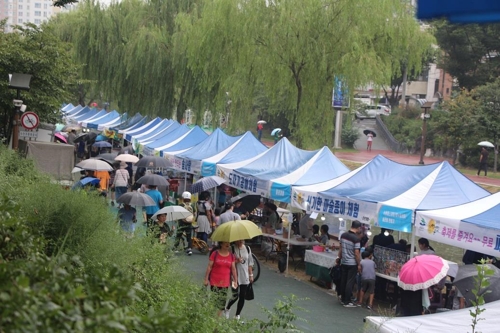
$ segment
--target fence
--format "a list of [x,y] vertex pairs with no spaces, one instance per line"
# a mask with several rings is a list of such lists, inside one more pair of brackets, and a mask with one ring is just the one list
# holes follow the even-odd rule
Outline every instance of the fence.
[[381,121],[380,115],[376,115],[376,123],[379,129],[379,133],[376,133],[381,137],[382,137],[388,147],[395,152],[400,153],[407,152],[407,148],[406,144],[400,142],[395,139],[390,132],[382,120]]

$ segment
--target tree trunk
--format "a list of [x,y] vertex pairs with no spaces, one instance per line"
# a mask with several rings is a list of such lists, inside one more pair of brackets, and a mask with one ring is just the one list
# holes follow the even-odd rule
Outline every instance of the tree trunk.
[[404,67],[403,75],[402,90],[402,94],[401,101],[403,104],[403,108],[406,109],[406,94],[407,76],[407,66]]

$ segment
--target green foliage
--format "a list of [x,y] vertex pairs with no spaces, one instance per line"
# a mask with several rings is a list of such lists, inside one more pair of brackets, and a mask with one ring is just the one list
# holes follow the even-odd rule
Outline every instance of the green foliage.
[[267,313],[268,317],[268,322],[262,322],[259,324],[259,328],[258,332],[263,332],[270,333],[280,331],[282,330],[286,332],[301,332],[294,324],[295,320],[300,319],[295,312],[297,310],[305,310],[295,305],[298,300],[293,294],[291,297],[283,296],[283,300],[278,300],[272,311],[264,308],[263,310]]
[[69,100],[76,84],[78,67],[72,59],[70,44],[62,42],[55,35],[53,30],[46,27],[40,28],[28,23],[25,27],[17,26],[14,32],[0,34],[0,75],[0,115],[0,123],[7,138],[10,133],[8,126],[13,121],[13,107],[12,100],[16,98],[16,90],[8,88],[8,74],[16,73],[31,74],[30,92],[22,91],[20,97],[29,110],[37,112],[41,120],[50,123],[55,123],[60,116],[55,110],[60,109],[61,101]]
[[352,124],[350,124],[343,128],[341,135],[341,140],[342,144],[348,147],[352,148],[354,145],[355,141],[359,139],[359,134],[358,129],[352,126]]
[[465,25],[457,24],[451,24],[445,21],[437,21],[433,23],[436,39],[440,48],[443,52],[441,53],[440,66],[458,80],[460,86],[469,90],[495,80],[500,74],[500,60],[496,55],[496,50],[500,49],[500,41],[496,38],[500,31],[500,24],[496,23],[492,24],[469,24]]
[[488,288],[490,285],[489,277],[493,275],[494,270],[487,266],[485,259],[481,259],[479,266],[475,264],[478,274],[474,277],[475,285],[471,293],[475,296],[475,300],[471,300],[473,307],[469,312],[472,318],[472,333],[476,333],[476,327],[479,321],[485,319],[479,317],[486,309],[480,307],[485,304],[484,295],[491,292]]
[[[409,152],[413,152],[420,148],[421,142],[421,133],[422,121],[420,118],[421,110],[416,108],[408,108],[404,110],[393,110],[390,117],[381,117],[381,118],[391,133],[398,142],[405,144]],[[426,142],[428,147],[432,139],[432,128],[429,121],[428,124],[428,134]]]
[[[130,238],[121,233],[114,217],[100,197],[81,191],[68,191],[38,173],[33,167],[33,162],[22,158],[16,153],[0,146],[0,271],[0,327],[7,332],[151,332],[159,331],[171,333],[184,332],[193,333],[202,331],[211,332],[237,332],[248,327],[235,321],[220,320],[215,314],[217,309],[209,292],[190,280],[171,251],[171,246],[158,243],[156,239],[147,236]],[[279,303],[277,317],[266,321],[252,321],[255,328],[261,324],[267,327],[298,317],[284,317],[289,313],[293,314],[293,305]]]

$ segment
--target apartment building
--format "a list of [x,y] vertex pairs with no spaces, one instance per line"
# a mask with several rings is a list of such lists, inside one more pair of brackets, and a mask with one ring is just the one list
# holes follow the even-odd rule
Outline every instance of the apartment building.
[[58,13],[69,9],[54,7],[52,0],[0,0],[0,20],[7,18],[7,22],[5,32],[11,32],[14,25],[23,25],[26,23],[32,23],[36,25],[40,25],[43,22],[48,20],[52,16]]

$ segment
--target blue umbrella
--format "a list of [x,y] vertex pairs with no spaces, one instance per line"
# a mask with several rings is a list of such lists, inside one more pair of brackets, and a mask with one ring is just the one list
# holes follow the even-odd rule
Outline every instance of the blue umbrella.
[[99,134],[95,139],[96,142],[102,141],[106,141],[108,138],[106,136]]
[[111,148],[112,146],[109,142],[105,141],[100,141],[95,143],[94,142],[93,147],[102,148]]
[[72,190],[80,189],[87,185],[94,185],[94,186],[100,183],[100,179],[92,177],[85,177],[77,182],[73,185]]
[[100,183],[100,179],[92,177],[86,177],[78,181],[84,186],[89,184],[93,185],[96,185]]

